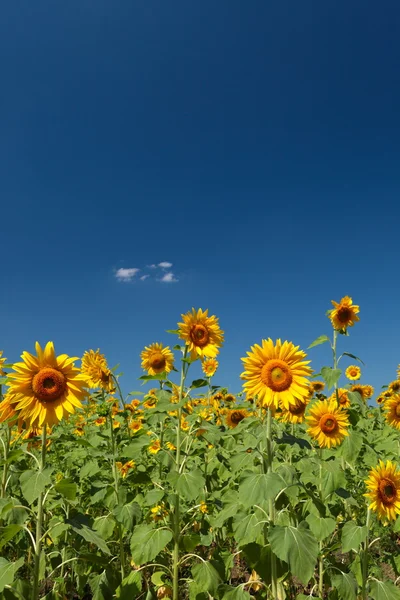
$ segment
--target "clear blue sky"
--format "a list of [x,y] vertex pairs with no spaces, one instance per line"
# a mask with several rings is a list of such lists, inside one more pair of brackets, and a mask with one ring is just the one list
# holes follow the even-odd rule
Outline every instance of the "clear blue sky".
[[[343,348],[362,357],[367,364],[364,382],[379,386],[393,379],[400,359],[398,314],[400,150],[399,1],[278,2],[231,0],[192,2],[185,0],[88,1],[10,0],[3,4],[0,25],[1,84],[0,185],[1,219],[1,347],[12,361],[25,349],[32,350],[35,340],[56,342],[56,351],[80,356],[85,349],[100,347],[112,364],[120,362],[125,374],[124,389],[138,389],[140,348],[154,341],[176,343],[164,330],[175,327],[181,313],[196,305],[217,314],[227,337],[216,382],[240,390],[241,358],[250,345],[268,336],[286,338],[305,348],[317,336],[330,330],[325,314],[332,300],[348,294],[361,306],[361,321],[341,343]],[[331,359],[327,346],[309,351],[316,369]],[[130,282],[117,280],[117,269],[139,269]],[[170,262],[171,269],[148,269],[147,265]],[[166,274],[177,281],[159,281]]]

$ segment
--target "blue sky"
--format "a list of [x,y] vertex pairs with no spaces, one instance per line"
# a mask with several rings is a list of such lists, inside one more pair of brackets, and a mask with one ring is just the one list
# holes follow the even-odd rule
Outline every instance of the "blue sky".
[[[125,390],[138,389],[141,347],[154,341],[176,343],[164,330],[174,328],[181,315],[195,305],[218,315],[226,336],[217,383],[240,390],[241,358],[250,345],[268,336],[286,338],[306,348],[316,336],[330,331],[325,313],[331,301],[349,293],[361,308],[361,321],[341,343],[341,349],[360,355],[366,363],[364,381],[379,387],[394,378],[400,358],[398,346],[398,238],[400,171],[400,83],[397,58],[400,5],[394,1],[278,2],[228,0],[193,2],[183,0],[87,1],[20,0],[3,4],[0,25],[0,53],[2,59],[0,166],[1,238],[2,242],[1,347],[12,361],[25,349],[33,349],[34,341],[54,340],[57,351],[80,356],[85,349],[100,347],[112,364],[122,363]],[[329,348],[322,346],[309,351],[315,369],[330,362]],[[120,269],[141,269],[128,281],[120,281],[116,275]],[[148,267],[169,262],[173,267]]]

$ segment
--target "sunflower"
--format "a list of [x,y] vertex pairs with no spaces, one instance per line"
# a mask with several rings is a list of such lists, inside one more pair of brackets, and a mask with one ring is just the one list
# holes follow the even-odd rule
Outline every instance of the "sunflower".
[[302,423],[304,420],[305,411],[308,403],[310,402],[309,398],[305,398],[304,400],[298,400],[295,405],[291,405],[287,408],[281,405],[281,412],[277,414],[277,418],[281,421],[287,423],[294,423],[292,424]]
[[148,452],[152,454],[156,454],[160,451],[161,447],[161,444],[159,439],[155,439],[148,447]]
[[202,369],[204,374],[208,377],[213,377],[219,365],[218,361],[214,358],[207,358],[209,359],[204,359],[202,362]]
[[190,353],[191,359],[194,360],[199,357],[206,357],[215,358],[224,340],[224,335],[220,327],[216,316],[208,316],[208,310],[196,309],[192,308],[192,311],[182,315],[183,322],[178,323],[179,331],[179,337],[184,340],[187,347]]
[[380,394],[376,399],[377,404],[384,404],[384,403],[386,399],[383,395],[384,394]]
[[365,391],[364,386],[360,384],[352,385],[352,386],[350,390],[352,392],[358,392],[363,400],[365,400]]
[[370,385],[365,385],[363,386],[364,390],[364,397],[367,399],[371,398],[373,396],[374,392],[374,387]]
[[157,398],[154,396],[148,396],[146,400],[143,403],[143,407],[147,409],[154,409],[157,404]]
[[134,468],[136,463],[132,460],[129,461],[123,464],[122,462],[116,462],[116,466],[121,475],[122,478],[125,479],[130,470]]
[[115,389],[111,371],[108,367],[107,361],[104,355],[100,353],[99,348],[97,351],[91,350],[85,352],[82,358],[82,368],[81,366],[82,373],[85,377],[88,385],[91,389],[100,388],[109,392],[113,392]]
[[245,358],[242,358],[245,370],[240,377],[245,380],[244,387],[246,393],[256,395],[263,406],[273,406],[277,408],[279,404],[288,409],[291,404],[295,404],[298,400],[302,401],[308,394],[308,381],[306,377],[311,375],[311,369],[308,365],[310,361],[305,361],[306,354],[290,342],[282,342],[278,339],[275,346],[271,338],[262,341],[262,346],[255,344]]
[[231,404],[236,402],[236,397],[232,394],[226,394],[223,399],[224,401],[225,402]]
[[0,351],[0,376],[6,375],[3,369],[3,366],[7,359],[4,357],[3,356],[3,351]]
[[389,391],[393,393],[398,393],[400,390],[400,380],[395,380],[390,383],[388,387]]
[[359,317],[357,315],[359,312],[359,305],[353,305],[352,299],[348,296],[344,296],[339,303],[332,301],[334,308],[329,311],[329,317],[332,323],[334,329],[342,332],[347,330],[347,327],[353,326],[355,322],[359,321]]
[[0,423],[10,420],[9,426],[13,426],[18,415],[18,412],[14,408],[11,402],[11,397],[8,392],[0,403]]
[[101,426],[105,424],[106,424],[106,417],[102,416],[97,418],[96,418],[94,422],[95,425],[100,427]]
[[166,441],[166,445],[165,443],[167,449],[171,451],[175,451],[176,449],[176,447],[172,442],[168,441],[167,443]]
[[202,514],[206,514],[208,513],[208,509],[207,505],[205,501],[201,501],[199,506],[199,510]]
[[320,447],[325,447],[329,448],[340,444],[348,433],[347,429],[349,425],[348,415],[345,410],[337,406],[336,400],[332,401],[325,400],[317,402],[311,409],[310,414],[305,418],[309,426],[307,432],[311,437],[317,441]]
[[154,343],[149,346],[146,346],[141,353],[141,368],[147,371],[149,375],[153,376],[164,372],[169,373],[173,368],[174,362],[174,358],[173,354],[168,346],[164,347],[162,343]]
[[355,365],[351,365],[346,369],[345,373],[346,377],[351,381],[356,381],[360,379],[361,375],[361,370],[359,366]]
[[384,403],[384,408],[386,415],[386,419],[389,424],[395,428],[400,429],[400,394],[394,395]]
[[25,351],[21,356],[23,361],[13,365],[14,372],[9,374],[10,384],[9,391],[11,396],[10,401],[14,409],[20,412],[20,416],[31,426],[53,425],[58,423],[63,417],[67,417],[69,413],[74,413],[76,408],[82,408],[81,402],[85,395],[84,387],[87,381],[78,368],[74,367],[74,362],[77,358],[70,358],[65,353],[56,357],[53,342],[48,342],[43,351],[40,345],[36,343],[37,357]]
[[226,420],[228,427],[233,428],[237,427],[238,424],[244,419],[248,416],[248,414],[247,410],[241,409],[235,409],[227,412],[226,419]]
[[310,387],[312,390],[312,392],[322,392],[325,388],[325,383],[322,381],[313,381],[312,383],[311,381]]
[[[344,388],[340,388],[337,390],[338,392],[339,404],[342,408],[346,408],[350,407],[351,403],[350,400],[348,396],[348,390]],[[335,390],[328,399],[329,402],[337,402],[337,397],[336,392]]]
[[390,461],[384,463],[381,459],[377,467],[371,469],[368,479],[365,481],[368,491],[365,495],[370,501],[369,508],[377,513],[379,519],[384,520],[396,520],[398,514],[400,514],[400,472],[397,466]]

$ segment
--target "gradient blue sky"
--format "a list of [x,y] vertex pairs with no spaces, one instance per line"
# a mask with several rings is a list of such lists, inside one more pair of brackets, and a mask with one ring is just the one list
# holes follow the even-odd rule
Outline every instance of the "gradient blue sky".
[[[398,1],[296,1],[180,0],[87,1],[9,0],[3,4],[0,25],[1,85],[0,185],[2,274],[0,346],[13,362],[24,349],[32,350],[35,341],[54,340],[57,351],[79,356],[86,348],[99,348],[125,371],[124,390],[138,389],[140,348],[154,341],[176,343],[164,330],[175,327],[181,313],[196,305],[218,315],[226,336],[217,383],[240,390],[241,358],[250,345],[268,336],[287,338],[304,347],[330,327],[325,314],[331,301],[349,293],[361,308],[361,321],[341,343],[341,349],[360,355],[366,363],[364,380],[378,387],[394,378],[400,358],[398,313],[400,150],[399,5]],[[315,370],[331,360],[328,346],[310,350]],[[117,281],[117,269],[141,269],[130,282]],[[162,262],[172,262],[171,270],[145,268]],[[158,281],[170,271],[178,282]]]

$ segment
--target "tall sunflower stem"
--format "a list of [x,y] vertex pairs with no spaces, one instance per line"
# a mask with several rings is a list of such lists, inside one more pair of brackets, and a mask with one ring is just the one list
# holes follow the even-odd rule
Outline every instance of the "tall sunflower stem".
[[[179,553],[180,531],[180,503],[179,494],[175,494],[175,503],[172,521],[174,542],[173,553],[173,600],[179,600]],[[181,372],[179,392],[179,404],[177,430],[176,447],[175,468],[177,473],[180,473],[181,455],[181,426],[182,408],[181,404],[183,397],[185,380],[187,372],[187,364],[185,360],[187,356],[187,346],[185,346],[181,368]]]
[[[324,589],[323,579],[324,577],[324,570],[323,547],[323,541],[320,541],[319,546],[319,557],[318,561],[319,569],[319,582],[318,580],[319,594],[320,598],[323,599]],[[319,480],[318,484],[319,494],[321,502],[322,502],[323,489],[322,480],[323,469],[322,464],[323,456],[323,452],[322,447],[318,452],[319,454],[320,463],[319,468]]]
[[[273,468],[273,456],[272,433],[272,411],[270,407],[268,407],[267,412],[266,437],[267,463],[267,473],[272,472]],[[277,590],[277,571],[275,554],[271,551],[271,587],[273,600],[278,599]],[[274,525],[275,515],[275,505],[273,497],[269,501],[269,516],[270,526]]]
[[369,552],[369,535],[371,515],[371,510],[368,508],[367,513],[366,521],[367,533],[366,539],[364,543],[364,548],[362,560],[362,600],[367,600],[368,598],[367,590],[368,574]]
[[[338,333],[336,329],[334,329],[333,334],[332,353],[333,351],[333,369],[337,369],[338,362],[337,359],[337,339]],[[337,403],[339,406],[339,397],[338,384],[336,380],[334,386],[336,397]]]
[[[39,577],[42,540],[43,512],[43,504],[44,492],[41,492],[38,499],[37,509],[36,530],[36,542],[34,558],[34,567],[32,591],[32,600],[38,600],[39,596]],[[45,470],[46,451],[47,425],[44,422],[42,432],[42,441],[40,467],[39,472],[41,473]]]
[[[112,469],[114,481],[114,487],[117,500],[117,504],[119,504],[119,478],[118,471],[116,465],[116,449],[114,432],[112,416],[111,411],[109,415],[110,431],[111,446],[112,464]],[[120,523],[117,523],[117,529],[119,541],[119,548],[120,562],[121,564],[120,568],[122,580],[125,578],[125,555],[122,530]]]
[[8,458],[10,449],[11,441],[11,427],[6,423],[5,431],[6,433],[5,437],[4,452],[4,461],[2,477],[1,486],[1,493],[0,497],[5,499],[6,493],[7,484],[8,470]]

